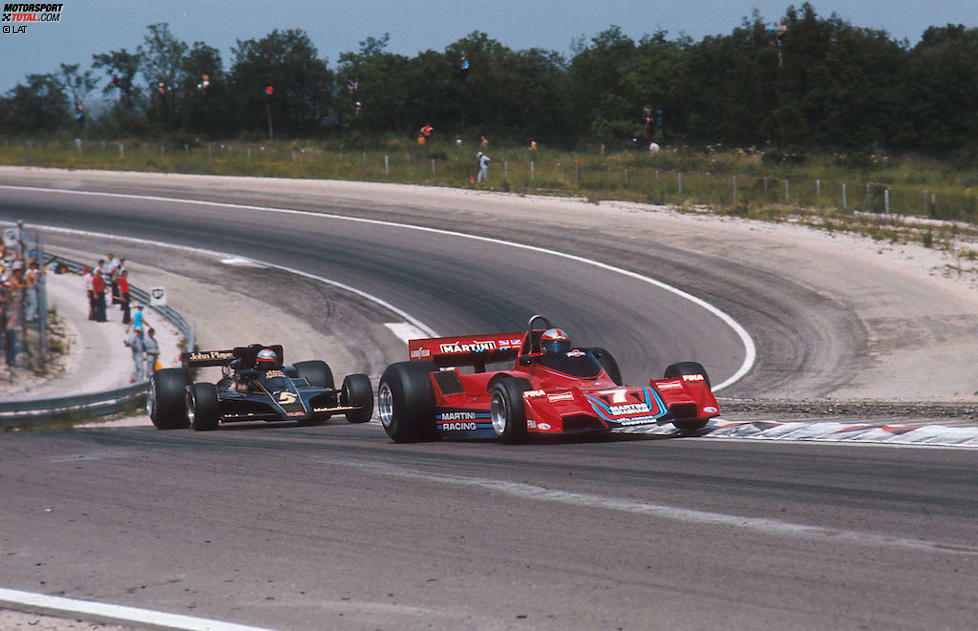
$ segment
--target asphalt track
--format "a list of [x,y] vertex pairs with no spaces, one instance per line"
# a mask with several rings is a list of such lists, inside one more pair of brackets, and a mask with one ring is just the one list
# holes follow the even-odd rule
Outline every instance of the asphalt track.
[[[319,428],[237,426],[204,435],[142,428],[21,433],[0,439],[2,586],[281,629],[360,628],[692,629],[733,628],[971,628],[976,617],[978,481],[976,451],[627,438],[506,447],[487,443],[390,444],[378,426],[334,422]],[[445,333],[518,328],[532,312],[543,312],[576,334],[576,342],[613,348],[631,382],[656,373],[671,359],[700,359],[718,382],[738,369],[744,349],[730,327],[679,298],[594,268],[495,246],[428,234],[301,216],[286,217],[158,202],[5,192],[0,216],[226,251],[301,269],[368,289]],[[737,303],[736,287],[720,292],[722,270],[711,276],[704,261],[669,267],[651,255],[635,271],[662,270],[691,289],[713,288],[725,305]],[[768,354],[738,388],[751,392],[775,388],[783,377]],[[800,288],[751,308],[775,321],[805,295]],[[764,329],[761,315],[746,323],[776,349],[799,334],[785,326]],[[567,239],[570,248],[594,249],[594,236]],[[815,393],[831,378],[799,375]],[[214,317],[234,317],[232,305]]]

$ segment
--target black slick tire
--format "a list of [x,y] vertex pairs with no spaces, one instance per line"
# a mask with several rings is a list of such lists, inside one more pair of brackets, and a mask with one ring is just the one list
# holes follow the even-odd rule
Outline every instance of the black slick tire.
[[186,389],[189,381],[186,371],[182,368],[166,368],[154,372],[149,383],[149,391],[147,397],[147,410],[154,426],[159,430],[178,429],[187,427],[188,423],[185,406]]
[[306,380],[310,385],[315,387],[334,388],[334,380],[331,369],[326,362],[319,360],[309,360],[311,361],[296,362],[294,366],[297,376]]
[[194,384],[188,392],[186,400],[187,414],[192,429],[196,431],[210,431],[218,428],[219,418],[219,405],[216,387],[209,383],[200,382]]
[[437,364],[429,361],[408,361],[389,365],[382,375],[378,389],[378,412],[385,431],[392,440],[399,443],[426,440],[433,440],[437,438],[434,414],[435,401],[430,379],[431,373],[438,370]]
[[358,407],[358,410],[346,412],[345,415],[348,422],[353,423],[363,423],[370,420],[373,414],[374,404],[374,393],[368,376],[364,374],[352,374],[344,378],[340,394],[340,404],[344,406]]
[[526,379],[509,377],[497,380],[490,390],[491,397],[490,412],[494,431],[499,440],[506,444],[517,444],[525,442],[527,434],[527,426],[525,405],[522,393],[531,389],[531,385]]

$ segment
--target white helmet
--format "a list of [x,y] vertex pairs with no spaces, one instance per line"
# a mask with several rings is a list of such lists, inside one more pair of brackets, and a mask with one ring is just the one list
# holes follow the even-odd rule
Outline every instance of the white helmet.
[[266,348],[259,351],[256,356],[256,364],[258,367],[269,368],[274,368],[278,360],[277,354],[272,349]]

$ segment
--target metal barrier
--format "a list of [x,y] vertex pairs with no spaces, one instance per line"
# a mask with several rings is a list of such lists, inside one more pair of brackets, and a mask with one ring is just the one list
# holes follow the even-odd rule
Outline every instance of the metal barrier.
[[[144,405],[147,393],[147,381],[99,392],[51,398],[0,402],[0,427],[13,427],[35,425],[58,419],[87,419],[132,410]],[[188,350],[195,349],[195,337],[193,327],[171,306],[152,306],[149,292],[131,286],[130,295],[169,322],[181,333],[186,341]],[[52,255],[47,255],[44,266],[63,264],[69,272],[80,274],[84,264]]]

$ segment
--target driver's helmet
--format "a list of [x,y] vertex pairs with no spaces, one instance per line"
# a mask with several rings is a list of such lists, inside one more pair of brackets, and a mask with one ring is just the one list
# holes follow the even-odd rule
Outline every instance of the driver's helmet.
[[259,351],[256,356],[256,365],[258,368],[269,369],[275,368],[278,358],[274,350],[266,348]]
[[557,354],[566,353],[571,350],[571,343],[569,338],[564,331],[558,328],[550,328],[541,335],[540,342],[541,350],[547,354]]

